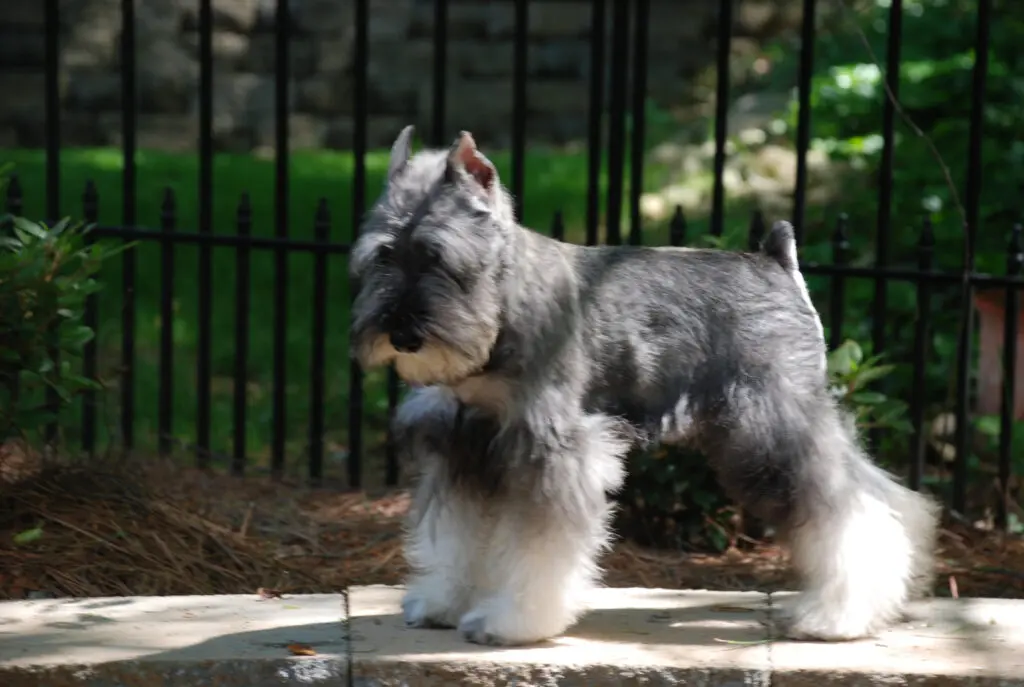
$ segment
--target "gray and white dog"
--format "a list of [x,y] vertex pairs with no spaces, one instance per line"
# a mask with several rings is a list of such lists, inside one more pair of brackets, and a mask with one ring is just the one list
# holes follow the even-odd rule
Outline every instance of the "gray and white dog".
[[907,601],[929,586],[937,513],[932,501],[898,484],[864,454],[852,422],[827,389],[824,334],[799,270],[791,225],[776,223],[758,253],[639,247],[585,247],[558,242],[519,226],[493,164],[478,149],[470,133],[464,131],[448,150],[411,151],[412,126],[403,129],[393,146],[385,188],[352,250],[350,268],[356,295],[351,334],[353,353],[365,369],[393,363],[399,376],[413,387],[395,416],[396,435],[421,472],[408,524],[405,554],[412,571],[403,602],[405,621],[414,627],[457,627],[468,641],[493,644],[524,644],[559,635],[584,612],[586,592],[599,580],[598,557],[609,542],[610,495],[624,482],[624,456],[633,445],[656,442],[687,442],[707,455],[729,495],[784,534],[804,589],[786,625],[789,637],[840,640],[869,636],[900,617]]

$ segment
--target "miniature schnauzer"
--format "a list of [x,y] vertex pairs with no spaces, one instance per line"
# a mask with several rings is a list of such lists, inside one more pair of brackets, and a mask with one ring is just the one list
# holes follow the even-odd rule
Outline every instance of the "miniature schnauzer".
[[865,455],[851,419],[827,388],[823,329],[798,268],[793,228],[786,222],[775,223],[758,252],[639,247],[583,247],[551,239],[517,225],[509,195],[469,132],[462,132],[449,149],[412,152],[410,125],[393,144],[385,186],[351,252],[350,272],[356,292],[351,333],[353,354],[364,368],[391,364],[412,389],[397,411],[394,429],[403,449],[419,468],[419,480],[408,522],[405,553],[412,571],[402,606],[406,623],[415,627],[455,627],[471,642],[504,645],[530,643],[560,635],[584,612],[586,593],[599,579],[598,557],[609,543],[610,497],[623,483],[625,456],[631,447],[683,441],[707,455],[728,495],[783,534],[804,589],[785,624],[788,637],[839,641],[868,636],[899,619],[908,601],[929,586],[938,512],[931,500],[900,485]]

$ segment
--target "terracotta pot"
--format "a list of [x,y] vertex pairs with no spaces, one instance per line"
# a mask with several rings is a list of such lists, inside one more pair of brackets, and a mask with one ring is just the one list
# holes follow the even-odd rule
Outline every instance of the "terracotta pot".
[[[978,392],[977,412],[982,415],[998,415],[1001,411],[1001,405],[1003,377],[1003,350],[1005,307],[1005,291],[1001,290],[977,291],[974,296],[974,304],[978,311],[980,324]],[[1018,322],[1016,349],[1014,416],[1017,420],[1024,419],[1024,294],[1022,292],[1017,314]]]

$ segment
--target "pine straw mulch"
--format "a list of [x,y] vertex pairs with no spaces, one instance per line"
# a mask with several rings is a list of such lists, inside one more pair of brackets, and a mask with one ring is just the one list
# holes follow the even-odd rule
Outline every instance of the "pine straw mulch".
[[[261,589],[295,593],[337,591],[351,584],[400,584],[406,571],[401,551],[401,521],[409,503],[404,490],[371,495],[325,489],[315,490],[261,478],[236,478],[154,463],[143,470],[135,466],[49,468],[14,480],[0,480],[0,600],[45,594],[81,596],[171,594],[253,593]],[[656,551],[620,541],[603,560],[607,585],[728,590],[773,590],[793,587],[781,548],[770,543],[752,543],[719,555]],[[945,522],[941,536],[936,593],[943,596],[1024,597],[1024,540],[983,531],[964,523]]]

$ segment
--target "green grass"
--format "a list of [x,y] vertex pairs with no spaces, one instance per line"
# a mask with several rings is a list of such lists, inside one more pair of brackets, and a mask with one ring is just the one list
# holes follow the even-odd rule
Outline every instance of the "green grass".
[[[235,346],[235,249],[213,248],[213,292],[200,295],[197,284],[197,247],[180,244],[176,249],[175,285],[173,435],[186,444],[195,440],[196,400],[195,374],[198,300],[212,299],[212,448],[216,462],[231,453],[233,374]],[[332,215],[331,240],[347,243],[352,235],[352,197],[353,156],[344,152],[294,153],[290,163],[289,236],[312,239],[314,211],[320,198],[326,198]],[[311,253],[295,253],[289,257],[286,391],[289,462],[301,466],[308,435],[313,278]],[[252,254],[247,443],[250,459],[259,465],[267,459],[271,433],[273,254],[259,249]],[[524,224],[547,233],[556,211],[562,211],[569,241],[583,241],[587,163],[585,154],[541,150],[530,154],[525,161]],[[160,245],[144,241],[136,249],[136,443],[142,452],[156,448],[158,386]],[[339,466],[347,443],[348,387],[347,315],[349,298],[345,255],[328,257],[327,353],[325,402],[329,469]],[[273,235],[274,163],[250,156],[222,154],[214,158],[213,231],[234,234],[236,207],[243,191],[252,194],[253,236]],[[148,227],[159,227],[160,202],[166,186],[175,191],[179,231],[194,231],[197,222],[198,165],[197,156],[143,151],[137,157],[137,224]],[[82,194],[88,179],[95,183],[99,196],[99,223],[120,224],[122,219],[122,157],[116,149],[67,149],[61,156],[61,214],[82,217]],[[101,273],[105,289],[99,301],[98,345],[102,377],[116,386],[120,363],[122,262],[118,259]],[[23,187],[25,217],[44,217],[45,155],[37,149],[6,152]],[[366,451],[379,447],[386,405],[381,374],[366,378]],[[382,186],[387,163],[387,151],[372,151],[367,158],[366,203],[371,204]],[[117,436],[118,394],[112,391],[100,399],[100,445]],[[78,441],[80,410],[72,407],[61,424],[67,441]],[[645,244],[666,243],[666,225],[645,227]],[[510,180],[510,155],[501,151],[491,155],[504,181]],[[703,231],[703,218],[692,218],[691,237]],[[659,181],[657,169],[646,174],[649,188]],[[746,209],[736,209],[733,221],[746,223]],[[628,207],[624,208],[623,232],[628,231]]]

